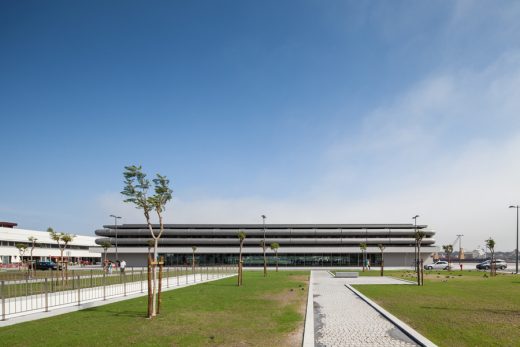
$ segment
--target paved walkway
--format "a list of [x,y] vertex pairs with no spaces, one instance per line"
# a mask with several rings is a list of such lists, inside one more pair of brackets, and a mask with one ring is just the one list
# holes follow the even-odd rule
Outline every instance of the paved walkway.
[[314,328],[315,346],[319,347],[348,346],[360,347],[365,346],[418,346],[399,329],[351,291],[345,287],[345,284],[398,284],[405,284],[405,282],[390,278],[360,278],[354,279],[334,278],[327,271],[313,271],[314,297]]

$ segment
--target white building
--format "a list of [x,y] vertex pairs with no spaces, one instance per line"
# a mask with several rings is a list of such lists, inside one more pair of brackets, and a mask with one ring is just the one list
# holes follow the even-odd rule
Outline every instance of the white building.
[[[16,264],[20,262],[20,253],[16,245],[20,243],[27,245],[27,249],[22,257],[25,259],[30,259],[30,251],[32,244],[29,240],[31,236],[37,239],[37,244],[33,252],[33,260],[57,260],[60,256],[60,252],[57,242],[51,239],[48,232],[13,228],[17,225],[16,223],[0,222],[0,264],[5,267],[11,264]],[[95,237],[77,235],[67,247],[64,253],[64,257],[68,257],[71,262],[99,262],[101,259],[101,253],[95,253],[89,252],[89,248],[95,246]]]

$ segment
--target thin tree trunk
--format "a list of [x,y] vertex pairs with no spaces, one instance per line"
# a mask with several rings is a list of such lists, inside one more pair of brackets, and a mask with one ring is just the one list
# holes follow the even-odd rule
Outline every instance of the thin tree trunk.
[[162,277],[163,265],[164,261],[162,256],[161,259],[158,259],[160,263],[159,266],[159,274],[158,289],[157,308],[157,314],[160,314],[161,297],[162,287]]
[[[414,262],[415,270],[417,273],[418,265],[417,244],[417,240],[415,241],[414,250],[414,258],[415,256]],[[417,233],[417,230],[416,231]]]
[[147,271],[148,289],[148,318],[152,318],[152,296],[152,282],[151,278],[152,264],[152,257],[150,253],[148,255],[148,267]]
[[421,286],[424,286],[424,262],[421,258]]
[[417,282],[419,286],[421,285],[420,278],[421,280],[420,263],[420,242],[417,242],[417,277]]
[[157,260],[158,254],[158,239],[154,237],[154,248],[153,269],[153,292],[152,313],[152,317],[156,317],[157,304],[157,300],[156,302],[157,296],[157,268],[155,264]]
[[[67,260],[65,264],[65,269],[66,283],[68,283],[68,258],[67,256]],[[64,251],[66,250],[66,246],[64,246]]]
[[381,251],[381,276],[384,276],[384,260],[383,251]]
[[33,274],[34,276],[34,269],[35,267],[33,261],[33,248],[31,248],[31,252],[30,256],[31,262],[31,271]]
[[276,263],[276,272],[278,272],[278,261],[277,250],[275,251]]
[[366,260],[365,250],[364,252],[363,250],[362,255],[362,271],[365,272]]
[[266,256],[266,246],[264,241],[263,248],[264,265],[264,277],[268,276],[267,275],[267,271]]
[[240,249],[239,256],[238,273],[238,286],[241,286],[242,284],[242,251],[243,243],[244,242],[240,241]]
[[[64,284],[64,275],[63,258],[63,252],[64,250],[60,248],[60,253],[61,271],[60,269],[62,281],[62,287]],[[60,267],[60,265],[58,265],[58,270]]]

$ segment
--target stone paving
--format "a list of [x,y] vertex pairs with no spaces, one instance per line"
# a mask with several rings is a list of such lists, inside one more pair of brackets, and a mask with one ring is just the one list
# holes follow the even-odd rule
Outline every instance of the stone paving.
[[326,271],[313,271],[314,297],[314,326],[315,346],[319,347],[350,346],[360,347],[365,346],[418,346],[392,323],[382,316],[374,309],[344,286],[347,284],[374,284],[378,283],[385,284],[405,284],[405,282],[390,278],[383,278],[375,279],[371,278],[343,279],[334,278]]

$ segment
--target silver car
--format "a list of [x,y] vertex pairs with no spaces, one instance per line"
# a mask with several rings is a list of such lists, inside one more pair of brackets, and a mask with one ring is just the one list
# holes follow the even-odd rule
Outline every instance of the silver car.
[[449,270],[449,263],[446,261],[438,261],[432,264],[428,264],[424,265],[424,269],[428,270],[439,269],[445,270]]

